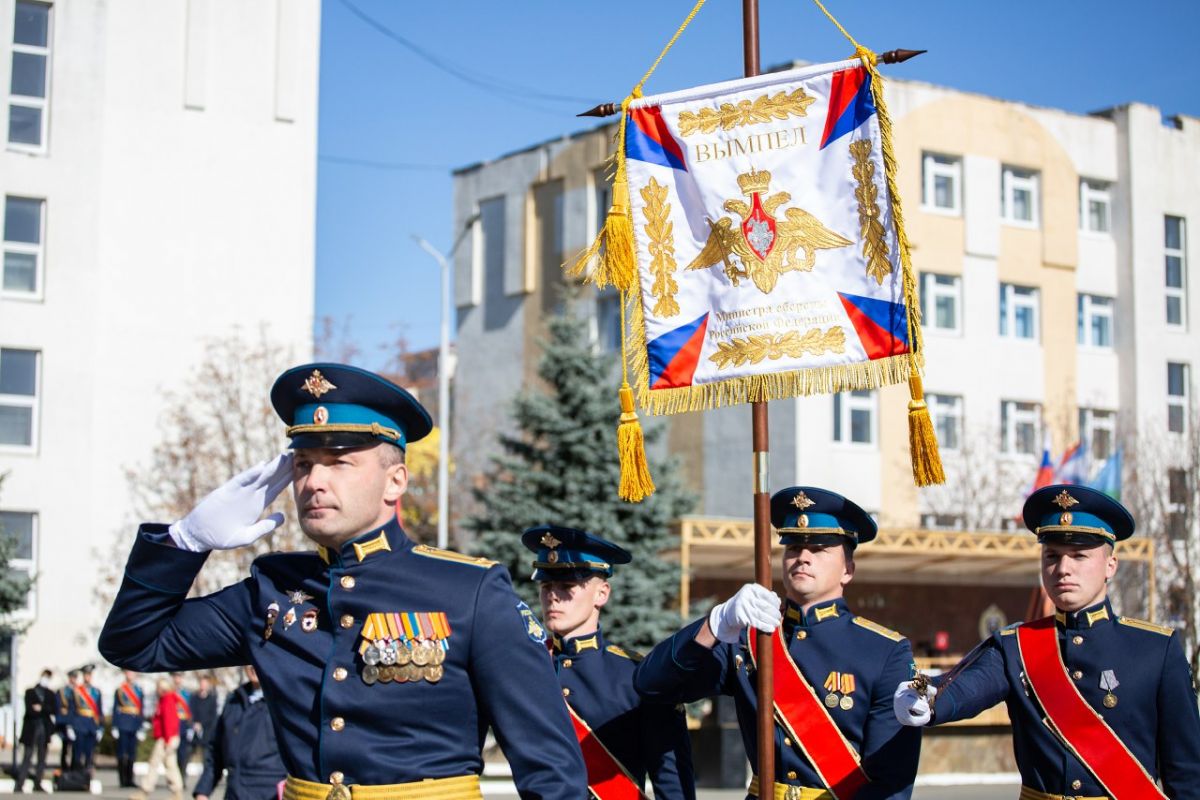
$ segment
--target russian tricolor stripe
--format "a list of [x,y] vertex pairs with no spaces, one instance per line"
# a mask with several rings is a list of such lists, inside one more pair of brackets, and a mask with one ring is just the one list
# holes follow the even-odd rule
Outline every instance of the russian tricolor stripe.
[[647,344],[650,389],[674,388],[692,385],[693,377],[698,364],[707,326],[708,312],[692,322],[663,334]]
[[857,128],[875,113],[871,88],[870,73],[862,67],[835,72],[832,77],[829,104],[825,126],[820,145],[821,150],[832,142]]
[[626,157],[683,171],[687,170],[682,149],[670,132],[658,105],[631,109],[626,127]]
[[856,331],[868,358],[872,360],[908,353],[908,333],[906,309],[904,305],[862,296],[838,292],[839,298]]

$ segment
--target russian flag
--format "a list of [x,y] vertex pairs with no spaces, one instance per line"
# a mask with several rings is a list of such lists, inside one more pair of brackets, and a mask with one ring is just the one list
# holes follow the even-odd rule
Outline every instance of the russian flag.
[[837,71],[832,78],[828,111],[824,130],[819,149],[824,149],[827,145],[859,127],[864,122],[875,113],[871,88],[870,73],[863,67]]
[[1106,460],[1095,478],[1090,484],[1091,488],[1097,489],[1115,500],[1120,501],[1121,494],[1122,468],[1122,448],[1118,447],[1114,453]]
[[656,106],[629,109],[629,116],[626,126],[626,157],[683,171],[687,171],[682,150],[677,140],[672,136],[666,122],[663,118],[661,108]]
[[1087,481],[1086,444],[1080,441],[1068,448],[1064,453],[1057,469],[1057,482],[1063,484],[1084,485]]
[[663,389],[690,386],[698,363],[707,326],[708,311],[694,321],[667,332],[647,343],[650,389]]
[[838,292],[839,299],[851,321],[869,359],[873,360],[908,353],[907,315],[904,305],[853,294]]

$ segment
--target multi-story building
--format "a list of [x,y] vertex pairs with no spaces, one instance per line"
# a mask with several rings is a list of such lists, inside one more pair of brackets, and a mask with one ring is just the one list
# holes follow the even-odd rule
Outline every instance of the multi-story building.
[[[849,599],[866,614],[907,633],[923,656],[960,654],[991,628],[1024,617],[1037,584],[1034,538],[1013,530],[1047,440],[1054,457],[1081,439],[1095,469],[1123,441],[1127,450],[1149,435],[1182,442],[1195,420],[1196,367],[1200,365],[1200,290],[1193,266],[1200,252],[1187,233],[1200,219],[1200,200],[1191,187],[1200,171],[1200,119],[1163,117],[1158,109],[1135,103],[1084,116],[894,78],[887,85],[907,225],[922,298],[927,364],[924,384],[950,480],[946,487],[917,491],[908,470],[907,386],[770,402],[771,488],[806,482],[844,492],[875,514],[883,530],[877,544],[863,548]],[[561,307],[566,280],[559,266],[591,241],[609,204],[604,165],[616,127],[611,124],[458,170],[455,175],[455,224],[474,223],[473,248],[462,248],[456,260],[457,370],[452,444],[459,482],[471,482],[486,468],[491,432],[506,426],[506,399],[527,382],[539,356],[537,344],[544,318]],[[751,466],[749,409],[744,406],[666,417],[668,447],[681,457],[688,482],[702,494],[695,516],[681,522],[682,602],[725,593],[750,576]],[[586,289],[575,310],[592,318],[598,347],[615,350],[618,334],[616,298]],[[1154,550],[1143,540],[1132,542],[1125,558],[1144,570]]]
[[65,669],[96,658],[95,635],[105,611],[94,594],[101,573],[115,569],[114,554],[133,533],[126,469],[144,464],[161,433],[157,424],[168,393],[183,391],[208,339],[228,336],[239,327],[253,338],[265,324],[269,336],[303,357],[312,349],[319,3],[315,0],[272,0],[254,5],[218,0],[133,0],[117,3],[0,0],[0,201],[3,207],[3,272],[0,297],[0,521],[19,544],[14,566],[36,576],[15,655],[15,687],[30,685],[42,667]]

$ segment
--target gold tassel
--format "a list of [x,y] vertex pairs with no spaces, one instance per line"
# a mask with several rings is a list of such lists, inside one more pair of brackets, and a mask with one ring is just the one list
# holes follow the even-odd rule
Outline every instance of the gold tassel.
[[649,471],[645,452],[643,432],[635,410],[632,390],[628,383],[623,383],[619,393],[622,412],[618,428],[618,444],[620,468],[619,497],[629,502],[639,502],[654,492],[655,487]]
[[[623,168],[615,178],[613,188],[613,201],[607,216],[604,231],[603,280],[623,293],[634,288],[635,273],[633,231],[630,217],[628,185]],[[600,280],[596,280],[597,285],[601,285]]]
[[932,421],[923,394],[923,386],[921,378],[914,371],[909,378],[910,398],[908,414],[910,454],[915,484],[919,487],[945,483],[945,477]]

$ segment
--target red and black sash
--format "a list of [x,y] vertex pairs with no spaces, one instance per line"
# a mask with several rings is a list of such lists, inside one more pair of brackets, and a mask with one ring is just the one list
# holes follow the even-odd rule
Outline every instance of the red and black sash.
[[[98,721],[102,720],[101,713],[95,699],[91,694],[89,688],[77,686],[73,688],[76,697],[77,709],[80,699],[84,702],[90,710],[90,716]],[[89,716],[87,713],[82,716]]]
[[142,700],[137,694],[133,687],[128,684],[122,684],[118,689],[118,693],[123,697],[125,705],[132,706],[135,710],[137,715],[141,716],[143,713],[143,705]]
[[[870,782],[860,765],[860,756],[843,734],[795,663],[783,642],[781,625],[772,636],[772,649],[774,660],[774,702],[776,719],[799,746],[830,792],[839,800],[850,800]],[[754,629],[748,629],[748,639],[752,658],[757,662],[757,637]]]
[[578,713],[567,703],[574,731],[580,747],[586,767],[589,790],[600,800],[647,800],[645,796],[628,771],[604,745]]
[[1165,798],[1147,771],[1109,726],[1081,695],[1063,664],[1054,617],[1047,617],[1021,626],[1017,630],[1018,647],[1024,671],[1032,691],[1047,717],[1050,727],[1096,778],[1114,800],[1142,800],[1146,798]]

